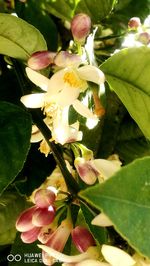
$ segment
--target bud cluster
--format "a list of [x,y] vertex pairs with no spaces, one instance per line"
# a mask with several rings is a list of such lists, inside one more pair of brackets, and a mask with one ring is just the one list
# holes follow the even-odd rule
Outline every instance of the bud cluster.
[[31,243],[37,240],[38,236],[40,233],[42,228],[52,223],[55,217],[55,210],[54,203],[56,196],[56,194],[51,189],[47,188],[48,189],[41,189],[37,190],[34,196],[34,199],[35,205],[27,209],[23,212],[20,215],[16,222],[16,229],[21,232],[21,238],[24,243]]

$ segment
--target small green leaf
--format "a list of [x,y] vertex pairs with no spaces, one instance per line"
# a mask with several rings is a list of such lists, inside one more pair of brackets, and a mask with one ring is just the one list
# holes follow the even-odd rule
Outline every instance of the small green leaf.
[[149,77],[150,69],[149,61],[150,59],[150,48],[146,47],[142,47],[138,48],[134,48],[124,49],[119,52],[115,54],[109,59],[102,64],[101,69],[105,72],[107,82],[109,83],[110,87],[118,96],[125,106],[132,117],[136,122],[142,131],[146,138],[150,138],[150,85],[149,87],[150,81],[150,75]]
[[98,23],[107,16],[108,16],[117,1],[115,0],[81,0],[78,5],[76,9],[76,13],[83,12],[89,15],[94,23]]
[[0,147],[1,147],[0,152],[0,193],[2,193],[5,188],[13,181],[22,168],[26,159],[30,145],[31,127],[31,118],[29,114],[18,106],[5,102],[1,102],[0,105]]
[[30,55],[35,52],[41,50],[47,50],[47,46],[45,41],[42,35],[36,28],[29,24],[25,21],[12,15],[0,13],[0,54],[8,55],[8,56],[26,61]]
[[145,157],[145,158],[137,160],[127,166],[124,167],[111,178],[105,182],[94,187],[87,189],[79,194],[82,197],[97,208],[105,213],[111,220],[114,225],[115,229],[128,241],[130,245],[142,254],[150,258],[150,250],[149,246],[150,240],[150,228],[149,224],[150,218],[150,157]]
[[0,195],[0,226],[1,224],[0,231],[0,245],[4,245],[12,243],[14,240],[16,235],[16,231],[15,226],[16,220],[20,213],[24,210],[26,206],[26,202],[24,197],[19,196],[16,192],[9,191],[5,191],[1,197]]

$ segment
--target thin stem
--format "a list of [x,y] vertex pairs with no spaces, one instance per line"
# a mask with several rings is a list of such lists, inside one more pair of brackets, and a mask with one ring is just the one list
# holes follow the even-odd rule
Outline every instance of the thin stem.
[[67,169],[65,161],[60,152],[58,149],[57,145],[52,141],[50,141],[51,137],[51,132],[47,126],[43,121],[36,110],[32,110],[31,112],[34,123],[35,123],[43,135],[50,148],[57,163],[62,173],[69,191],[74,197],[79,191],[79,187],[78,184],[75,180],[71,174]]

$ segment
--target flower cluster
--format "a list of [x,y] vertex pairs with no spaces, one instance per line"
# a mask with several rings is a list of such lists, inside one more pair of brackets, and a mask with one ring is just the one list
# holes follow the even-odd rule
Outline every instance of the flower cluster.
[[149,46],[150,42],[150,16],[148,16],[145,20],[143,24],[141,23],[140,18],[136,17],[131,18],[128,23],[129,33],[126,35],[122,44],[123,47],[139,47],[145,45]]

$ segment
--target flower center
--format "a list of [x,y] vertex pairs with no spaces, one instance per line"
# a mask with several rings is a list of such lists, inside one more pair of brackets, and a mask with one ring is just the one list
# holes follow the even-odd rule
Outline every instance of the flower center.
[[87,88],[87,82],[84,80],[80,79],[76,73],[74,72],[76,71],[70,70],[72,71],[68,71],[65,73],[63,78],[65,83],[68,83],[71,87],[79,89],[84,90]]

